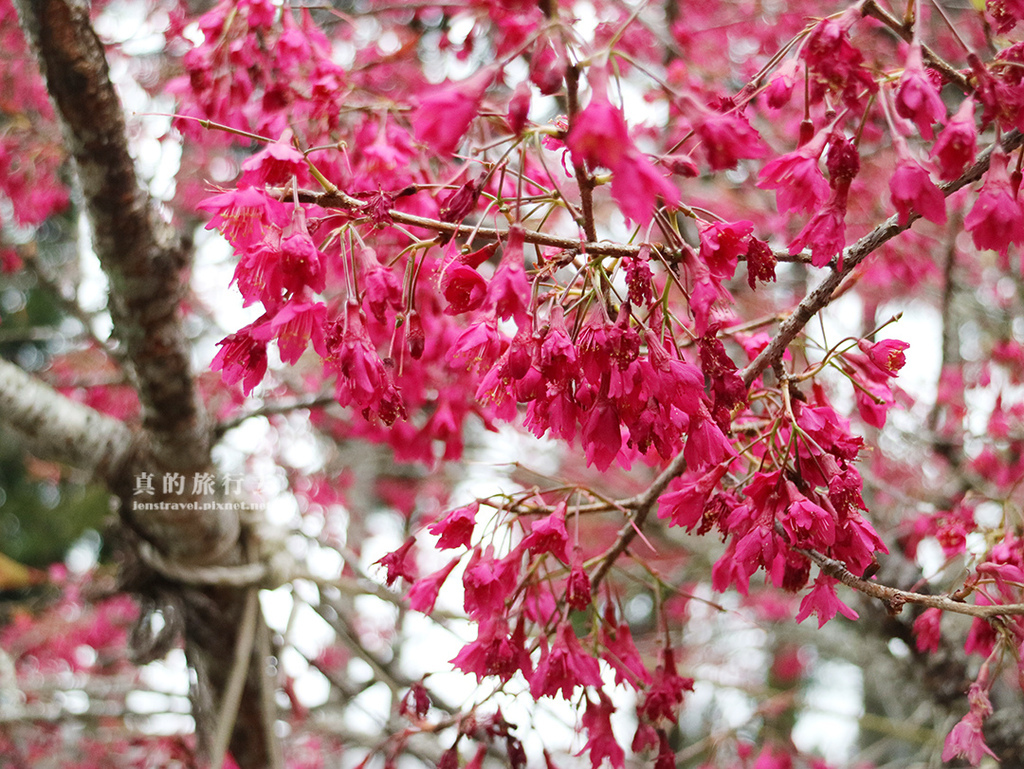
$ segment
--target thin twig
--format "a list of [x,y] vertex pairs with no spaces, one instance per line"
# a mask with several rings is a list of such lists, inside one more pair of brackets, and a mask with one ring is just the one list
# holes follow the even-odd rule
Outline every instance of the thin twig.
[[337,402],[334,395],[319,395],[309,398],[301,399],[289,402],[281,402],[269,403],[243,414],[236,416],[217,425],[214,430],[214,435],[217,440],[226,433],[253,418],[283,414],[302,409],[313,409],[326,407]]
[[[879,6],[875,0],[867,0],[862,7],[862,15],[878,20],[906,42],[912,42],[914,31],[901,21]],[[967,77],[947,62],[932,49],[922,42],[921,49],[923,57],[948,80],[954,83],[966,93],[973,93],[974,89],[971,85]]]
[[680,452],[646,490],[638,495],[620,503],[623,508],[630,508],[635,511],[620,531],[617,540],[605,554],[591,576],[592,593],[596,594],[601,582],[610,570],[619,556],[623,553],[636,537],[658,499],[668,486],[671,481],[685,470],[686,464],[683,452]]
[[[627,257],[635,258],[646,245],[660,252],[669,262],[681,258],[681,250],[665,244],[629,244],[604,241],[584,241],[524,228],[524,241],[531,244],[556,248],[575,253],[585,253],[592,256]],[[501,240],[507,239],[508,231],[503,229],[480,227],[471,224],[451,223],[392,209],[387,213],[393,222],[427,229],[450,237],[474,235],[482,239]],[[359,213],[368,204],[336,188],[329,192],[298,191],[297,196],[300,202],[313,204],[326,208],[343,209]],[[772,250],[776,261],[811,264],[811,255],[806,253],[792,255],[785,251]],[[283,194],[283,190],[273,190],[272,194]]]
[[272,677],[271,669],[264,663],[272,657],[270,630],[265,622],[259,622],[257,630],[257,659],[261,661],[260,680],[261,710],[263,718],[263,730],[267,744],[266,749],[269,760],[268,769],[284,769],[284,762],[280,744],[277,738],[275,727],[277,716],[277,707],[275,702],[276,682]]
[[247,592],[241,623],[240,631],[236,639],[232,668],[222,698],[215,732],[212,739],[211,764],[215,769],[222,769],[237,716],[245,683],[250,667],[259,616],[258,589],[250,588]]
[[850,572],[843,563],[812,549],[793,547],[792,551],[802,555],[813,561],[825,574],[866,595],[883,601],[891,613],[896,614],[900,612],[904,604],[911,603],[959,614],[986,619],[1010,615],[1024,615],[1024,604],[983,605],[969,604],[944,596],[928,595],[910,591],[906,591],[863,579]]

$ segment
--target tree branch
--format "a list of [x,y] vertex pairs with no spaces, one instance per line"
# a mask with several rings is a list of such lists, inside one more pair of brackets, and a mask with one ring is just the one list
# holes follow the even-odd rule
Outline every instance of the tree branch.
[[[877,226],[873,230],[845,249],[843,270],[834,270],[809,294],[804,298],[788,318],[782,322],[776,335],[755,359],[740,374],[748,389],[758,375],[778,361],[793,340],[810,320],[832,300],[835,291],[846,276],[868,256],[889,240],[911,227],[921,215],[913,211],[905,224],[899,225],[895,215]],[[989,167],[992,147],[984,151],[973,166],[957,179],[939,186],[946,197],[981,178]],[[1004,136],[1001,148],[1008,153],[1024,144],[1024,135],[1016,129]]]
[[[585,253],[592,256],[623,257],[635,258],[643,248],[649,246],[659,252],[669,261],[677,260],[683,255],[679,248],[660,243],[648,244],[632,244],[593,240],[587,241],[559,236],[536,230],[524,229],[524,241],[531,244],[552,247],[575,253]],[[387,214],[393,222],[423,228],[448,236],[471,236],[494,240],[500,240],[508,237],[507,230],[485,227],[469,224],[451,223],[412,214],[391,208]],[[365,202],[346,193],[339,189],[335,188],[324,192],[301,190],[295,193],[300,202],[313,204],[327,208],[343,209],[356,212],[366,207]],[[772,250],[776,261],[811,264],[810,252],[793,255],[781,250]],[[282,188],[276,192],[282,197],[292,195],[291,191]]]
[[686,464],[683,452],[680,452],[648,488],[638,495],[621,502],[622,508],[633,509],[634,513],[620,531],[617,540],[605,554],[591,577],[592,593],[596,595],[599,585],[619,557],[636,537],[654,505],[673,479],[685,470]]
[[22,436],[31,452],[42,459],[59,462],[88,471],[99,479],[109,482],[120,477],[130,462],[135,442],[132,432],[125,424],[68,398],[7,360],[0,358],[0,413],[3,421]]
[[143,425],[150,438],[152,455],[157,464],[168,470],[206,469],[210,461],[210,431],[190,371],[189,348],[181,326],[179,306],[183,290],[182,272],[187,262],[186,251],[169,226],[161,221],[147,193],[141,188],[129,150],[123,110],[110,78],[103,47],[90,23],[88,3],[81,0],[16,0],[15,4],[30,43],[39,60],[64,133],[66,145],[75,160],[93,236],[94,249],[110,282],[110,310],[116,334],[143,404]]
[[826,574],[859,592],[884,602],[892,613],[899,613],[905,604],[912,603],[949,612],[985,619],[1013,615],[1024,615],[1024,604],[981,605],[969,604],[944,596],[931,595],[902,590],[858,577],[848,570],[843,563],[812,549],[793,547],[792,550],[813,561]]

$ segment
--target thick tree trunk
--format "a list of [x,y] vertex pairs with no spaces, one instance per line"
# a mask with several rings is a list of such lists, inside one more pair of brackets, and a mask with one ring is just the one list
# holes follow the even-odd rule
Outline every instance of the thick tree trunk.
[[[243,527],[236,511],[226,506],[205,510],[191,503],[210,501],[191,489],[194,474],[211,472],[212,431],[190,368],[189,346],[182,327],[180,303],[186,289],[187,252],[140,185],[129,150],[123,110],[110,78],[104,49],[91,24],[88,3],[77,0],[15,0],[30,45],[39,60],[69,151],[75,162],[96,253],[110,284],[109,308],[126,372],[142,403],[142,423],[136,429],[70,401],[9,363],[0,362],[0,417],[29,438],[29,446],[41,456],[90,470],[121,499],[121,515],[126,525],[180,573],[190,569],[244,564]],[[254,586],[186,587],[164,575],[144,574],[132,585],[143,591],[174,592],[184,609],[186,654],[197,675],[193,695],[200,749],[209,759],[218,725],[235,720],[229,746],[242,769],[271,766],[269,723],[261,679],[265,665],[257,644],[241,644],[248,659],[234,666],[245,604]],[[187,481],[183,494],[165,494],[159,482],[146,501],[183,503],[168,509],[134,510],[135,479],[142,473],[180,473]],[[246,672],[238,714],[221,702],[236,667]],[[251,615],[250,634],[263,628],[258,611]]]

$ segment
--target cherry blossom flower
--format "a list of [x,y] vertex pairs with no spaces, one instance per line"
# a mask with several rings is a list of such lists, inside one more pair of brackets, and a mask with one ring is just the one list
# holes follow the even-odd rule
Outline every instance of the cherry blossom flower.
[[753,159],[763,158],[767,151],[758,134],[749,124],[744,117],[736,112],[720,113],[702,110],[702,114],[695,127],[696,134],[700,139],[712,171],[734,168],[740,159],[746,158]]
[[521,135],[527,123],[531,100],[530,87],[524,82],[520,82],[516,87],[509,101],[507,117],[510,129],[516,136]]
[[566,586],[566,603],[575,610],[582,611],[592,603],[591,592],[591,582],[583,567],[581,549],[576,547],[572,558],[571,567]]
[[464,592],[464,608],[471,617],[477,618],[504,614],[505,600],[513,588],[519,560],[518,554],[513,554],[512,558],[498,560],[494,558],[493,548],[489,546],[482,552],[479,547],[473,551],[463,576]]
[[441,587],[461,559],[453,557],[448,564],[432,574],[422,578],[415,580],[407,595],[410,608],[429,615],[433,610]]
[[830,547],[835,541],[836,522],[834,516],[827,511],[823,507],[792,488],[790,494],[793,501],[781,519],[782,524],[794,544],[822,549]]
[[588,739],[580,754],[588,752],[593,769],[599,769],[606,759],[614,769],[622,769],[625,761],[625,753],[612,729],[611,716],[616,709],[603,690],[599,690],[597,703],[587,698],[587,706],[582,718],[582,724],[587,733]]
[[507,682],[518,672],[530,679],[533,669],[529,653],[525,650],[525,634],[520,623],[510,636],[507,622],[501,615],[480,617],[477,639],[463,647],[461,651],[450,661],[454,666],[466,672],[476,675],[478,681],[482,681],[484,677],[493,675]]
[[647,306],[653,299],[653,287],[652,282],[653,274],[648,265],[650,246],[642,246],[636,257],[627,257],[623,259],[623,263],[628,291],[628,298],[631,304],[640,307]]
[[591,99],[587,106],[576,115],[565,141],[566,145],[575,158],[594,167],[600,166],[610,169],[615,169],[630,151],[636,153],[622,112],[609,101],[607,94],[607,73],[602,69],[592,68],[589,75],[592,89]]
[[261,382],[266,373],[268,362],[266,348],[266,342],[256,338],[253,333],[253,328],[265,322],[267,316],[240,329],[219,342],[220,349],[210,365],[213,371],[221,371],[224,382],[230,386],[243,381],[242,393],[248,396],[257,384]]
[[364,410],[364,417],[376,413],[385,424],[391,424],[399,418],[404,418],[405,406],[390,374],[373,345],[365,326],[365,320],[358,305],[348,304],[344,317],[328,324],[325,334],[327,353],[324,357],[325,372],[337,374],[335,395],[341,405],[356,405]]
[[324,326],[326,318],[326,308],[325,304],[306,301],[293,301],[283,306],[276,312],[271,320],[254,329],[253,333],[256,337],[267,341],[271,338],[276,338],[281,359],[287,363],[295,363],[305,351],[307,344],[311,342],[315,351],[325,358],[328,353],[325,341]]
[[411,536],[396,550],[387,554],[374,563],[386,568],[386,583],[390,588],[400,577],[412,582],[416,581],[417,576],[414,548],[417,539]]
[[525,272],[523,246],[525,233],[522,227],[515,225],[509,228],[508,238],[505,242],[500,263],[488,286],[487,295],[488,306],[493,309],[497,317],[504,319],[514,318],[520,327],[524,327],[527,323],[530,288]]
[[908,158],[902,158],[889,182],[892,200],[898,212],[898,222],[902,227],[909,221],[911,213],[917,213],[938,225],[946,222],[947,216],[944,196],[931,180],[930,175],[921,165]]
[[612,168],[611,192],[622,212],[627,219],[643,226],[649,225],[654,213],[658,197],[662,198],[667,206],[673,207],[679,204],[679,194],[677,188],[661,174],[647,158],[636,150],[629,150],[622,155]]
[[739,256],[746,253],[749,247],[749,238],[753,228],[753,223],[745,220],[734,222],[716,222],[709,224],[697,223],[700,239],[700,257],[708,267],[713,278],[719,282],[731,279],[735,272]]
[[534,47],[529,64],[529,72],[530,80],[539,90],[543,95],[550,96],[558,92],[562,87],[568,64],[565,48],[558,36],[542,33]]
[[990,249],[1005,257],[1010,246],[1024,244],[1024,215],[1011,183],[1007,168],[1008,157],[1003,151],[992,151],[989,170],[986,175],[984,184],[976,202],[964,219],[964,228],[971,233],[975,247],[982,250]]
[[776,269],[777,260],[770,246],[764,241],[751,237],[749,247],[746,254],[747,278],[751,290],[756,290],[756,281],[771,282],[776,281]]
[[932,124],[943,121],[946,115],[945,107],[934,85],[924,70],[921,46],[916,43],[910,47],[906,64],[898,85],[895,102],[897,114],[914,122],[924,139],[929,140],[933,138]]
[[934,608],[928,608],[914,621],[913,628],[916,648],[922,652],[926,651],[935,652],[939,649],[941,638],[940,622],[942,614],[941,610]]
[[601,656],[614,670],[616,683],[629,683],[635,687],[639,684],[649,684],[651,679],[633,639],[629,625],[624,621],[616,621],[613,605],[609,603],[605,612],[605,622],[601,625],[600,640],[605,649]]
[[810,34],[800,54],[813,76],[811,94],[813,103],[820,102],[827,91],[838,93],[848,105],[855,105],[860,99],[863,91],[873,93],[877,88],[873,75],[863,67],[863,53],[849,42],[848,28],[857,16],[845,14],[839,19],[822,19]]
[[542,636],[540,660],[530,680],[530,692],[535,699],[560,693],[564,699],[570,700],[576,686],[588,686],[599,687],[601,683],[598,661],[583,650],[571,624],[567,622],[560,622],[558,627],[554,644],[548,650],[546,640]]
[[845,226],[846,204],[845,195],[834,195],[828,204],[811,219],[789,245],[789,254],[794,255],[799,253],[806,247],[810,246],[812,266],[826,267],[834,257],[838,257],[836,268],[842,270],[842,253],[845,243]]
[[993,712],[988,695],[980,682],[985,677],[985,665],[983,667],[978,680],[969,687],[968,696],[969,710],[962,720],[956,724],[947,736],[944,745],[942,756],[942,761],[949,761],[958,756],[966,758],[973,767],[980,764],[985,753],[998,761],[998,757],[985,743],[983,731],[983,720]]
[[258,186],[266,184],[275,185],[287,184],[293,177],[306,169],[305,157],[291,143],[291,132],[289,129],[279,140],[268,145],[262,150],[245,161],[242,165],[242,182],[247,185]]
[[470,546],[475,525],[475,517],[479,509],[479,502],[474,501],[472,504],[455,509],[443,518],[428,527],[428,531],[438,537],[437,549],[448,549],[466,546]]
[[775,189],[778,212],[795,211],[799,213],[808,213],[818,210],[819,204],[829,196],[829,185],[819,166],[820,158],[832,129],[827,128],[819,131],[814,138],[793,152],[778,157],[766,163],[760,171],[757,186],[763,189]]
[[873,343],[860,339],[857,346],[863,351],[874,365],[888,376],[895,377],[906,363],[905,350],[909,348],[909,343],[900,340],[888,339]]
[[988,12],[996,23],[996,29],[1000,34],[1004,34],[1014,28],[1024,17],[1024,2],[1020,0],[990,0],[986,5]]
[[939,163],[940,178],[947,181],[956,179],[975,158],[977,137],[974,114],[974,100],[969,97],[964,100],[959,108],[938,136],[929,154]]
[[637,709],[639,715],[651,722],[666,721],[677,723],[677,710],[682,703],[686,691],[693,691],[694,679],[677,675],[674,649],[666,647],[662,654],[662,661],[653,675],[651,685]]
[[812,614],[817,615],[820,628],[838,613],[849,619],[853,620],[859,618],[857,612],[843,603],[836,594],[835,589],[836,580],[823,574],[818,576],[813,587],[801,602],[796,621],[801,622]]
[[591,409],[587,420],[582,429],[581,437],[588,465],[593,465],[602,472],[608,469],[618,456],[622,443],[622,437],[620,415],[616,404],[607,399],[601,399]]
[[492,69],[485,69],[468,80],[449,84],[422,98],[411,119],[416,139],[429,147],[440,155],[449,155],[457,148],[477,112],[485,91],[495,77]]
[[565,524],[566,505],[562,502],[554,512],[534,523],[528,536],[523,539],[520,546],[535,555],[543,553],[551,553],[564,562],[568,561],[567,549],[568,545],[568,539]]
[[986,753],[998,761],[998,757],[987,745],[984,739],[982,719],[970,711],[963,719],[955,725],[946,738],[943,749],[942,758],[944,762],[959,757],[965,758],[973,766],[978,766]]
[[671,525],[684,527],[690,532],[701,522],[709,496],[727,471],[728,464],[719,464],[703,475],[682,482],[678,490],[668,492],[659,497],[658,518],[669,518]]
[[236,248],[244,249],[255,244],[263,239],[265,230],[283,226],[288,219],[288,210],[286,206],[255,187],[242,187],[213,195],[201,202],[197,208],[213,213],[206,229],[218,229]]

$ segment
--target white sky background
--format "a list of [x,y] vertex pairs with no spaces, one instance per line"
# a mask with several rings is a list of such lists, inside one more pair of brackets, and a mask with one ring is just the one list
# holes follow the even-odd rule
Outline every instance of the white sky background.
[[[862,682],[859,668],[838,661],[820,665],[808,696],[808,710],[798,721],[793,738],[801,749],[821,751],[828,760],[841,763],[855,748]],[[149,180],[151,193],[158,199],[171,199],[181,151],[176,141],[161,140],[169,125],[170,100],[153,100],[130,78],[127,66],[115,64],[112,73],[129,115],[134,150],[142,177]],[[904,316],[879,336],[908,340],[907,363],[896,383],[927,406],[934,396],[941,354],[940,324],[936,309],[920,301],[880,310],[880,318],[902,310]],[[231,249],[218,234],[198,232],[193,287],[225,334],[258,317],[256,308],[242,308],[237,291],[228,287],[234,267]],[[467,464],[467,475],[458,492],[468,499],[493,493],[499,484],[508,488],[507,463],[544,457],[538,466],[547,471],[555,460],[551,444],[508,430],[491,439],[482,455]],[[162,22],[157,16],[151,29],[139,5],[129,0],[114,0],[96,25],[104,40],[121,40],[126,53],[157,53],[163,45],[162,36],[151,32]],[[183,655],[176,651],[165,661],[148,666],[144,675],[154,688],[168,695],[137,693],[131,704],[143,712],[180,711],[187,686]],[[411,616],[408,627],[416,629],[415,646],[430,649],[430,663],[422,653],[407,656],[424,664],[421,669],[406,671],[411,675],[447,668],[445,663],[476,633],[466,623],[462,639],[427,619]],[[694,713],[714,699],[728,725],[737,726],[750,716],[749,700],[727,686],[699,685],[688,701]],[[300,604],[288,641],[306,656],[314,656],[333,639],[333,632],[311,609]],[[266,420],[254,420],[228,434],[225,446],[218,449],[218,459],[227,466],[240,466],[247,451],[272,439]],[[298,697],[310,706],[324,702],[328,684],[318,672],[309,669],[301,655],[290,649],[280,662],[295,678]],[[79,297],[86,310],[102,311],[106,302],[106,280],[88,249],[88,235],[83,226],[82,280]],[[861,316],[860,299],[852,291],[823,312],[824,327],[832,344],[858,326]],[[562,701],[540,703],[540,712],[553,711],[557,718],[543,719],[547,724],[566,723],[570,728],[550,726],[541,730],[546,741],[579,749],[583,743],[573,734],[574,716]],[[283,632],[295,606],[289,588],[261,594],[263,610],[272,627]],[[467,700],[489,690],[487,684],[478,688],[474,679],[454,672],[439,672],[433,679],[452,701]],[[367,728],[373,729],[388,718],[389,697],[378,688],[371,688],[360,699]],[[365,566],[401,543],[401,532],[384,528],[366,544]],[[275,525],[293,525],[299,512],[293,499],[278,494],[267,509]],[[627,85],[622,91],[627,113],[655,121],[664,118]],[[307,439],[289,448],[294,464],[314,469],[321,461],[314,441]],[[196,367],[207,370],[220,336],[216,328],[197,349]],[[150,724],[157,731],[177,731],[189,720],[185,715],[162,715]],[[459,610],[458,570],[445,588],[438,605]],[[501,705],[512,722],[527,723],[528,708],[507,697]],[[632,716],[628,706],[617,716],[616,731],[626,746],[632,733]],[[321,554],[311,561],[326,576],[340,567],[333,556]],[[889,419],[913,432],[920,416],[893,412]],[[594,17],[586,3],[578,3],[575,10],[592,33]],[[369,597],[367,607],[376,605],[382,622],[390,621],[391,606]],[[530,733],[525,740],[528,752],[539,754],[539,733]],[[80,547],[72,557],[79,570],[89,564]],[[102,337],[110,332],[100,321],[94,330]],[[308,591],[300,584],[294,589],[300,596]],[[542,101],[534,109],[547,108]]]

